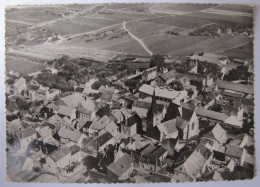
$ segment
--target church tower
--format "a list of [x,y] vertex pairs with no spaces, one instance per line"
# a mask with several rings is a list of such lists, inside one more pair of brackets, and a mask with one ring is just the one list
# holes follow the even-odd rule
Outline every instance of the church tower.
[[153,124],[153,127],[157,126],[160,123],[161,119],[158,109],[156,100],[155,91],[156,90],[154,90],[152,98],[152,101],[150,109],[148,110],[147,117],[147,121],[148,121]]

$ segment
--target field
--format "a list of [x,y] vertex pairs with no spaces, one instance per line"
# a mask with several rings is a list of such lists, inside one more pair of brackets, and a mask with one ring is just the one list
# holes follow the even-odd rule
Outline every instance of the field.
[[45,69],[46,66],[42,64],[37,63],[33,63],[30,61],[25,59],[17,58],[16,57],[7,55],[6,58],[6,71],[11,70],[21,73],[25,75],[38,71]]
[[[251,30],[253,27],[253,19],[250,15],[252,8],[245,6],[224,5],[210,4],[146,4],[105,4],[79,5],[75,4],[69,5],[58,5],[54,7],[48,6],[41,8],[37,7],[8,9],[6,19],[7,36],[11,35],[15,35],[18,28],[25,28],[33,25],[29,32],[24,32],[17,37],[8,37],[8,47],[11,46],[23,53],[40,54],[54,58],[59,57],[64,54],[74,57],[84,57],[103,61],[107,61],[112,58],[121,53],[135,55],[163,54],[168,55],[188,55],[199,52],[208,52],[224,54],[230,57],[251,57],[253,49],[249,46],[248,42],[252,42],[252,38],[234,33],[234,35],[223,34],[219,36],[189,36],[189,33],[206,25],[213,24],[222,25],[233,30],[239,29],[243,31]],[[52,37],[54,33],[65,36],[62,40],[54,41],[46,40]],[[70,16],[57,16],[68,12]]]
[[251,42],[248,43],[244,45],[240,46],[239,47],[228,50],[221,53],[219,54],[225,55],[232,59],[237,58],[245,59],[249,59],[253,58],[253,43]]
[[181,11],[186,11],[190,12],[197,11],[210,8],[216,6],[216,4],[176,4],[162,3],[164,4],[159,4],[154,7],[157,8],[167,9]]
[[228,11],[240,12],[247,13],[253,13],[253,11],[252,7],[244,5],[245,6],[241,5],[240,6],[238,5],[220,5],[220,6],[213,8],[216,9]]
[[86,32],[87,32],[109,26],[120,22],[117,21],[112,19],[100,18],[91,17],[93,18],[81,17],[79,17],[81,18],[76,18],[59,23],[53,25],[49,27],[47,27],[47,29],[54,33],[57,33],[62,35],[75,34]]
[[149,22],[150,21],[133,21],[135,22],[131,22],[127,23],[127,28],[134,34],[139,37],[145,37],[154,34],[164,34],[168,31],[172,31],[179,32],[185,29],[179,27],[162,24]]
[[155,18],[150,19],[146,20],[147,22],[163,24],[173,26],[190,29],[207,24],[211,22],[211,21],[204,19],[202,19],[200,20],[192,16],[187,15],[182,15],[180,16],[167,16]]
[[54,14],[52,14],[45,9],[43,9],[40,7],[32,7],[28,8],[12,9],[10,9],[6,10],[6,19],[9,20],[16,20],[31,23],[38,23],[55,19],[61,17],[61,16]]

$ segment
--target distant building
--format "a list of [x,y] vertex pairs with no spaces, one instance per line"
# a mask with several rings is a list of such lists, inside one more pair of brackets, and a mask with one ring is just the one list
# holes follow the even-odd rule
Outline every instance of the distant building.
[[134,163],[134,158],[130,157],[128,154],[124,154],[121,158],[117,159],[114,163],[110,164],[107,168],[108,176],[109,179],[115,182],[118,181],[123,181],[129,178],[130,178],[130,176],[133,171],[133,165],[134,167],[133,161]]
[[157,66],[150,68],[143,71],[142,74],[142,80],[145,81],[149,81],[155,78],[156,78],[157,74]]
[[19,95],[26,87],[26,80],[22,77],[18,79],[18,81],[17,79],[13,85],[14,89],[14,93],[15,95]]

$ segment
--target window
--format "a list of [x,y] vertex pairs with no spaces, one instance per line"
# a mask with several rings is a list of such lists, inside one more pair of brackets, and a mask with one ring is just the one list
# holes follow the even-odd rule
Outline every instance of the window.
[[193,121],[192,126],[192,130],[194,130],[195,123]]

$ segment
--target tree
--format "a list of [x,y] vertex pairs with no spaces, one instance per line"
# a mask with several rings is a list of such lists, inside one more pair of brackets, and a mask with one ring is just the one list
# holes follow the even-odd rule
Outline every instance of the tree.
[[164,56],[157,54],[158,55],[153,55],[150,59],[150,68],[157,66],[158,71],[159,71],[163,68],[161,67],[165,67],[164,60],[165,62],[165,60]]
[[106,115],[109,115],[110,113],[110,107],[108,104],[98,110],[96,113],[96,115],[100,117],[100,118]]

